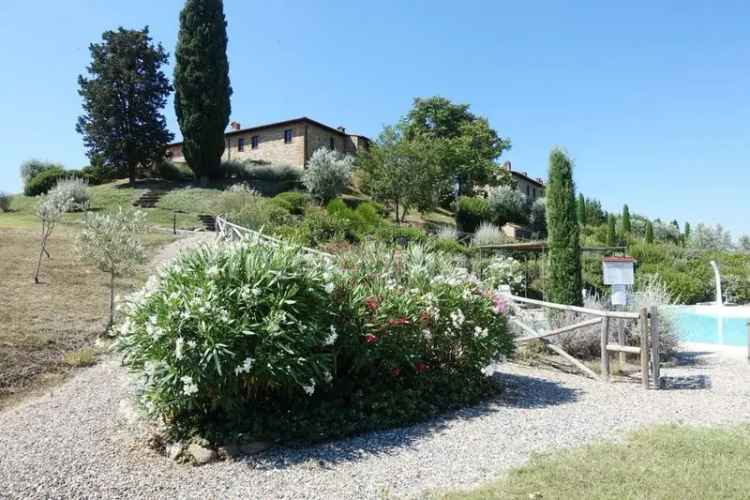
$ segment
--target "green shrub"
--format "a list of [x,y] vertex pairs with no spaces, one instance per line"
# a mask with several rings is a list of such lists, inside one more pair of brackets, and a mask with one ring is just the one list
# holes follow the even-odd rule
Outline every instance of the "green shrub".
[[304,215],[306,206],[310,203],[310,198],[308,194],[296,191],[286,191],[275,196],[274,199],[281,200],[288,204],[290,213],[294,215]]
[[113,169],[106,167],[100,163],[96,163],[85,167],[80,170],[82,179],[86,180],[91,185],[100,185],[112,181],[117,177]]
[[245,187],[241,187],[223,192],[216,205],[217,212],[226,215],[227,219],[234,223],[251,229],[258,230],[272,231],[274,227],[291,222],[292,216],[282,202],[264,198],[253,190]]
[[363,202],[358,205],[354,211],[359,220],[360,220],[369,227],[374,228],[382,225],[385,223],[381,211],[377,205],[370,202]]
[[292,209],[292,205],[288,201],[274,197],[274,198],[268,200],[268,203],[277,207],[279,207],[283,209],[291,214]]
[[336,220],[339,225],[345,229],[346,239],[349,241],[355,241],[363,239],[376,233],[380,227],[384,225],[385,221],[379,216],[375,207],[368,203],[360,203],[355,210],[351,209],[342,199],[338,198],[333,200],[327,205],[326,209],[330,217]]
[[24,194],[27,196],[36,196],[45,194],[49,191],[56,185],[58,181],[66,176],[65,172],[61,167],[53,166],[42,171],[29,180],[25,185],[24,190]]
[[171,181],[187,181],[194,178],[192,171],[188,168],[182,168],[173,162],[168,160],[163,160],[155,164],[155,174],[160,178]]
[[489,221],[491,217],[490,208],[488,202],[484,198],[468,197],[460,197],[458,202],[457,215],[457,225],[459,230],[466,233],[473,233],[479,226],[482,222]]
[[377,230],[376,235],[377,239],[383,242],[391,244],[397,244],[402,246],[406,246],[412,243],[424,243],[428,241],[428,237],[426,233],[420,229],[406,226],[384,226]]
[[10,205],[11,199],[10,195],[4,192],[0,191],[0,211],[3,212],[8,212],[10,209]]
[[326,242],[333,240],[346,240],[352,242],[356,242],[360,239],[353,229],[350,221],[340,218],[334,217],[323,211],[309,213],[305,217],[303,223],[309,238],[309,246],[316,247]]
[[475,403],[495,387],[482,372],[489,362],[513,352],[501,298],[488,295],[473,278],[450,259],[415,246],[400,254],[398,267],[393,265],[394,253],[381,245],[367,245],[350,255],[343,255],[339,268],[290,247],[274,247],[248,242],[205,248],[182,256],[161,273],[161,278],[129,299],[117,347],[124,352],[124,363],[142,379],[140,398],[146,411],[166,422],[177,435],[196,433],[214,440],[240,432],[260,439],[322,439],[422,420],[447,409]]
[[456,240],[446,239],[442,239],[438,238],[431,241],[432,246],[435,250],[449,254],[454,255],[469,255],[469,249]]
[[302,170],[293,166],[282,164],[256,165],[249,164],[245,164],[244,168],[243,179],[250,180],[259,180],[271,182],[289,182],[287,181],[299,182],[302,175]]
[[45,171],[53,169],[60,170],[64,170],[63,165],[56,163],[35,159],[31,159],[22,163],[20,169],[20,176],[25,187],[36,176]]

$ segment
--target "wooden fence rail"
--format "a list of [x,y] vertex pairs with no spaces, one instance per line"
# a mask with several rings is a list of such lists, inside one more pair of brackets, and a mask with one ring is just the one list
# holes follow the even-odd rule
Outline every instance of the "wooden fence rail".
[[[558,304],[506,294],[510,302],[512,314],[511,322],[527,334],[516,339],[517,345],[537,340],[543,342],[545,346],[565,359],[587,376],[609,382],[611,374],[610,357],[611,353],[617,353],[621,364],[625,363],[625,356],[629,354],[640,356],[640,362],[643,388],[648,389],[652,382],[655,389],[660,389],[660,344],[658,315],[655,306],[648,310],[644,308],[638,312],[608,311]],[[555,344],[550,341],[551,337],[596,326],[600,324],[601,372],[598,376],[591,369]],[[538,331],[517,318],[521,309],[520,305],[530,305],[548,309],[565,311],[594,316],[595,318],[547,331]],[[626,322],[636,322],[641,341],[639,347],[625,345],[624,331]],[[610,339],[611,327],[617,321],[617,338]]]
[[[239,240],[245,238],[252,238],[274,245],[281,245],[286,243],[281,240],[277,239],[257,231],[241,226],[232,223],[220,216],[216,216],[216,229],[218,237],[227,240]],[[307,247],[301,247],[304,252],[327,258],[333,258],[334,255]]]

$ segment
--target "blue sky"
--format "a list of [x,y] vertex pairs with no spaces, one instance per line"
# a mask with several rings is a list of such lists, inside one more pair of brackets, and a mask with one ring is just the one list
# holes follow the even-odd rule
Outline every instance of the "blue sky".
[[[742,216],[748,207],[750,130],[750,29],[750,5],[746,2],[605,2],[385,1],[368,4],[339,1],[268,1],[227,0],[230,72],[234,90],[232,119],[246,126],[304,115],[372,137],[408,111],[413,97],[439,95],[470,104],[475,113],[486,116],[499,133],[512,139],[513,149],[502,157],[535,176],[546,176],[547,154],[553,145],[565,146],[576,162],[576,181],[581,192],[601,199],[606,209],[618,211],[627,202],[632,211],[669,220],[723,224],[735,233],[750,233],[750,217]],[[151,26],[152,36],[173,53],[182,1],[4,0],[0,3],[0,96],[2,151],[0,158],[0,190],[19,191],[18,165],[31,156],[58,161],[73,169],[87,164],[81,140],[73,128],[81,110],[76,80],[88,62],[88,45],[109,28]],[[177,131],[171,100],[165,112],[171,129]]]

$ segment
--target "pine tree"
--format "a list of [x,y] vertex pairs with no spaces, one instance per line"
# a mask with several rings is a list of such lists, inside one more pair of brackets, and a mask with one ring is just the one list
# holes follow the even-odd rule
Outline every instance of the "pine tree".
[[574,305],[582,305],[582,280],[581,255],[576,207],[575,187],[573,179],[573,166],[565,153],[558,149],[552,149],[549,160],[549,181],[546,192],[548,236],[550,275],[549,300],[558,303]]
[[229,66],[226,52],[227,46],[226,24],[222,0],[187,0],[180,16],[180,28],[175,56],[175,110],[183,138],[183,150],[186,161],[197,177],[205,182],[208,177],[218,177],[220,173],[220,161],[225,148],[224,132],[228,123],[231,110],[230,97],[232,93],[229,78]]
[[584,228],[587,224],[587,213],[586,201],[583,194],[579,194],[577,205],[577,215],[578,223]]
[[648,221],[646,225],[646,230],[645,237],[646,243],[650,243],[648,244],[654,243],[654,229],[652,221]]
[[607,221],[608,226],[607,229],[607,245],[612,247],[617,245],[616,222],[615,216],[609,213]]
[[168,79],[160,67],[168,62],[168,56],[160,44],[154,46],[147,27],[142,30],[128,30],[121,28],[103,33],[101,43],[90,44],[91,62],[87,68],[88,76],[79,76],[79,94],[83,99],[84,115],[78,118],[76,129],[83,136],[87,154],[93,163],[99,163],[114,175],[127,172],[131,183],[135,182],[137,166],[147,166],[163,158],[166,145],[174,136],[168,131],[162,110],[172,89]]
[[629,208],[626,203],[623,208],[622,221],[623,236],[629,235],[631,232],[631,222]]

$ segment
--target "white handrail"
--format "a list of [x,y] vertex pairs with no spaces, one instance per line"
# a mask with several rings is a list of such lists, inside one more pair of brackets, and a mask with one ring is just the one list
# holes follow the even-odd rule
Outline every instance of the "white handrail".
[[[247,235],[267,242],[276,245],[282,245],[286,243],[279,239],[266,235],[261,232],[250,229],[230,222],[220,216],[216,216],[216,225],[218,236],[225,239],[233,239],[229,232],[240,239]],[[304,252],[327,258],[334,258],[334,255],[307,247],[300,247]]]
[[607,311],[567,305],[548,302],[511,295],[506,296],[512,301],[534,305],[554,309],[570,311],[585,314],[602,317],[636,320],[640,317],[639,313],[634,312],[616,311]]

